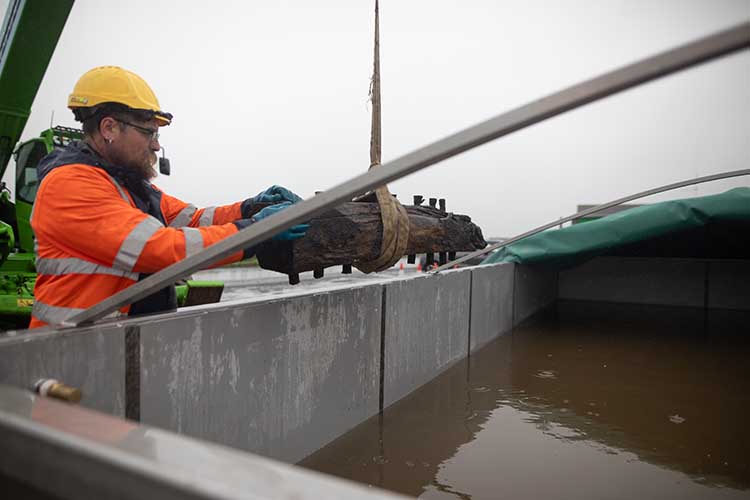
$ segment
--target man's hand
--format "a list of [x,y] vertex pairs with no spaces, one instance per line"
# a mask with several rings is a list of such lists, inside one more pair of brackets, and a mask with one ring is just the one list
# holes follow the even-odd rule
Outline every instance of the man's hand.
[[[292,203],[287,201],[267,206],[250,217],[235,222],[235,224],[240,230],[256,222],[272,215],[292,205]],[[274,236],[272,240],[285,241],[295,240],[303,237],[310,226],[309,224],[297,224]]]
[[303,199],[291,191],[281,186],[274,185],[255,196],[247,199],[241,205],[241,212],[243,219],[248,219],[269,205],[284,203],[292,204],[301,201]]
[[285,202],[296,203],[303,200],[302,198],[286,188],[278,185],[273,185],[251,199],[256,203],[277,203],[287,201]]

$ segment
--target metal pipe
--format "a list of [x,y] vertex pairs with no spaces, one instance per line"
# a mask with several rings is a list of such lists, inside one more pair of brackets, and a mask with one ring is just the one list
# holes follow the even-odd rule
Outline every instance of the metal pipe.
[[556,226],[560,226],[564,223],[578,219],[636,199],[688,186],[723,179],[746,175],[750,175],[750,168],[717,174],[714,174],[670,184],[640,192],[578,212],[572,215],[549,223],[526,232],[522,234],[471,253],[441,266],[432,272],[436,273],[452,267],[465,261],[488,253]]
[[635,86],[750,46],[750,21],[732,28],[667,51],[575,85],[561,91],[507,112],[445,138],[360,175],[344,183],[260,221],[188,258],[173,264],[124,290],[71,317],[63,326],[74,326],[99,319],[123,306],[145,297],[168,285],[226,257],[237,251],[257,244],[294,225],[305,221],[343,202],[349,201],[354,197],[488,142],[552,117]]

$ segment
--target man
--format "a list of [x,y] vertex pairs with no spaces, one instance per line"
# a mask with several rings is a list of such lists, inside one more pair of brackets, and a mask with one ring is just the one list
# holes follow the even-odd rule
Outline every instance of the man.
[[[83,126],[84,140],[52,153],[39,162],[38,171],[41,184],[37,194],[32,221],[37,243],[37,280],[30,328],[51,324],[60,324],[73,315],[128,287],[148,275],[189,256],[253,223],[301,200],[298,196],[283,187],[273,186],[255,197],[229,205],[200,209],[162,192],[149,182],[157,175],[154,169],[159,149],[159,127],[171,124],[172,115],[161,110],[158,100],[147,83],[136,74],[115,66],[93,68],[80,78],[68,100],[68,106]],[[174,287],[169,287],[120,310],[131,315],[175,309],[176,299]],[[295,239],[303,236],[308,226],[302,223],[279,234],[276,239]],[[237,261],[252,255],[252,249],[245,249],[222,261],[219,265]]]

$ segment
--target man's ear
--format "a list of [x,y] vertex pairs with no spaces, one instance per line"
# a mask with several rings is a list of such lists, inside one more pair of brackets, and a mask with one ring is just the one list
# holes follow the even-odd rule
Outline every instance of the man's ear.
[[109,143],[113,141],[117,136],[119,132],[119,129],[117,120],[110,116],[105,116],[99,123],[99,132],[102,137],[105,141]]

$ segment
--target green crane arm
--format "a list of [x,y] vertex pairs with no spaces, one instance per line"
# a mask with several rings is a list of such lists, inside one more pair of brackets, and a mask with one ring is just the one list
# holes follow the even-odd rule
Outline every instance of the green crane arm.
[[0,178],[4,174],[14,147],[20,137],[29,116],[33,102],[73,4],[74,0],[11,0],[6,13],[0,38]]

